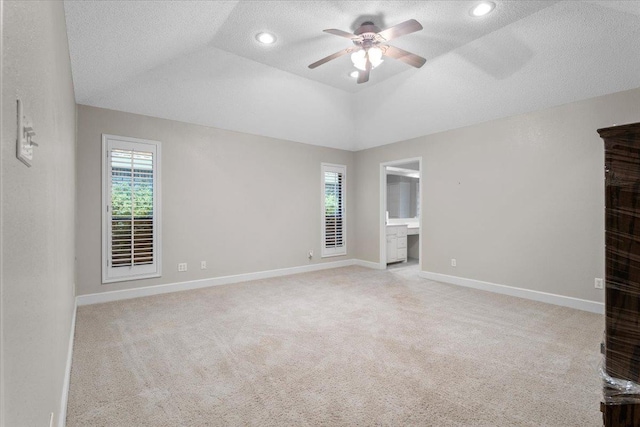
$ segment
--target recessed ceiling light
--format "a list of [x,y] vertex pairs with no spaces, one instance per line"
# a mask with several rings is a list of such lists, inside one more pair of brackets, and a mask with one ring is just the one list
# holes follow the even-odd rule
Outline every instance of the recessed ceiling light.
[[495,3],[486,1],[480,3],[473,8],[472,7],[471,14],[472,16],[479,17],[484,16],[491,12],[495,7]]
[[263,44],[272,44],[275,42],[276,38],[273,34],[265,32],[261,32],[261,33],[256,34],[256,40]]
[[353,78],[357,78],[359,76],[359,72],[354,70],[355,71],[353,71],[348,75]]

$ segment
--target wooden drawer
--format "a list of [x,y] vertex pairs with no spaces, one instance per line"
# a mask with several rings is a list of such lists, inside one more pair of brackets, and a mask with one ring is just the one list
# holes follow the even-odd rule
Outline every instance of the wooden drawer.
[[397,233],[398,237],[403,237],[407,236],[407,233],[408,231],[406,226],[402,226],[404,227],[398,227],[397,229]]
[[399,249],[408,247],[407,246],[407,238],[405,237],[398,237],[397,240],[397,248]]
[[397,235],[398,231],[398,227],[394,227],[388,226],[386,228],[386,235]]
[[405,248],[401,249],[398,249],[397,254],[397,258],[400,262],[400,260],[405,261],[407,260],[407,249]]

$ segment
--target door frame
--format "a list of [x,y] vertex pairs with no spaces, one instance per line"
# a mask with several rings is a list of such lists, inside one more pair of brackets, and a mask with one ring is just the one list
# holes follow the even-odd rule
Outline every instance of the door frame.
[[422,193],[423,173],[423,167],[422,156],[384,162],[380,163],[380,179],[379,232],[380,253],[379,254],[379,268],[383,270],[387,268],[386,263],[386,209],[387,203],[386,166],[396,166],[402,164],[418,161],[419,165],[419,181],[418,190],[420,197],[419,240],[419,268],[422,272],[422,245],[423,225],[424,211],[423,213],[424,198]]

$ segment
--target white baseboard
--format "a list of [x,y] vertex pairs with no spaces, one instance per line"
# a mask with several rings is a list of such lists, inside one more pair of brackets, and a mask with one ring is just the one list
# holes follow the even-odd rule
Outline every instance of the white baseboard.
[[386,267],[382,267],[379,263],[375,262],[368,261],[356,259],[355,261],[354,259],[354,265],[379,270],[384,270],[385,268]]
[[419,276],[426,279],[461,286],[502,294],[518,297],[541,302],[557,305],[600,314],[604,314],[604,304],[599,302],[537,291],[533,290],[502,285],[476,280],[424,271],[420,271]]
[[72,361],[76,319],[77,307],[77,297],[74,301],[73,311],[71,324],[67,358],[63,383],[63,387],[58,422],[58,427],[65,427],[67,410],[69,388],[70,384],[70,380]]
[[377,265],[376,263],[371,263],[358,260],[350,259],[339,261],[312,264],[303,266],[257,272],[197,280],[191,281],[157,285],[130,289],[83,295],[76,297],[78,307],[79,306],[102,303],[134,298],[174,292],[186,290],[190,290],[249,281],[290,275],[356,265],[368,266],[368,264]]

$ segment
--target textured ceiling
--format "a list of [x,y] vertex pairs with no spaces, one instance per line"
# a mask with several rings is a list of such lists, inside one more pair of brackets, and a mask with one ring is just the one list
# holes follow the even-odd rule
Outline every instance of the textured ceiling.
[[[477,1],[136,1],[66,1],[65,7],[76,99],[79,103],[309,143],[348,149],[365,148],[425,134],[640,86],[640,1],[564,2],[546,1],[496,1],[496,11],[484,18],[472,18],[468,12]],[[369,83],[358,85],[347,75],[353,68],[347,55],[311,71],[306,65],[350,45],[349,40],[321,32],[326,27],[352,31],[366,19],[384,29],[409,19],[417,19],[425,29],[394,40],[391,44],[428,58],[427,64],[419,70],[389,58],[373,71]],[[274,32],[278,41],[269,47],[258,44],[253,36],[260,31]],[[383,131],[370,127],[371,118],[385,123]],[[606,64],[594,56],[596,52],[606,59]]]
[[[548,1],[517,2],[513,1],[503,3],[499,14],[491,15],[483,19],[472,17],[469,12],[470,5],[478,2],[457,1],[300,1],[239,2],[211,41],[213,46],[264,64],[351,92],[370,87],[396,74],[411,70],[409,65],[389,58],[373,72],[369,84],[358,84],[347,74],[354,69],[348,56],[341,57],[313,70],[308,69],[308,65],[326,56],[352,46],[350,40],[322,32],[328,28],[336,28],[353,33],[365,21],[371,21],[382,29],[390,27],[410,19],[416,19],[424,26],[423,30],[392,40],[390,44],[420,55],[429,60],[445,53],[552,4]],[[253,35],[261,31],[269,31],[277,35],[279,43],[266,48],[255,41]]]
[[[364,21],[370,20],[383,29],[414,18],[423,24],[423,30],[393,40],[391,44],[422,56],[430,60],[555,3],[551,1],[507,1],[500,4],[499,12],[483,18],[471,17],[470,6],[478,2],[460,1],[242,1],[66,1],[66,12],[75,71],[83,78],[76,82],[82,97],[102,90],[134,73],[153,67],[179,55],[208,47],[214,47],[272,67],[351,92],[365,89],[396,74],[411,70],[408,64],[389,58],[373,72],[369,83],[359,85],[347,74],[354,69],[348,56],[344,56],[313,70],[307,66],[323,57],[352,46],[350,40],[322,32],[329,27],[352,32]],[[267,46],[258,43],[254,36],[263,30],[277,35],[277,43]]]

